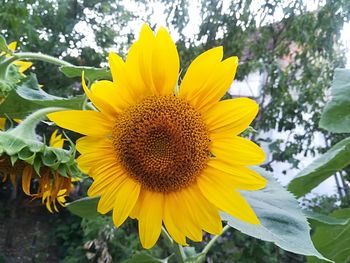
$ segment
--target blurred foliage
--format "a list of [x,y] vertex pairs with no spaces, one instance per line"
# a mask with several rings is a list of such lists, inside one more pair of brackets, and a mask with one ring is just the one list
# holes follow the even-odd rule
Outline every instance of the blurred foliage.
[[[71,263],[80,262],[121,262],[131,258],[138,251],[142,251],[141,246],[138,238],[136,221],[129,220],[121,227],[116,230],[110,216],[99,216],[94,218],[84,219],[74,216],[66,216],[56,218],[57,226],[53,229],[52,236],[56,239],[58,244],[61,244],[59,254],[63,262]],[[144,253],[157,257],[163,257],[168,250],[161,241],[151,250]]]

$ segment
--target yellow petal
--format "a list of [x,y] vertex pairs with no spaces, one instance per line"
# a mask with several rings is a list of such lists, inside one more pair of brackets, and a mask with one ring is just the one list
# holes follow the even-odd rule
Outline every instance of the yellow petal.
[[17,42],[15,41],[13,42],[11,42],[8,46],[8,47],[11,51],[15,51],[17,47]]
[[[51,213],[53,213],[53,211],[51,207],[51,203],[49,198],[47,198],[46,202],[46,206],[47,210]],[[44,201],[44,198],[43,199]]]
[[112,142],[110,138],[98,137],[85,136],[78,139],[76,143],[76,149],[82,154],[77,158],[77,162],[79,169],[93,177],[94,175],[99,173],[103,171],[107,168],[112,168],[117,165],[118,165],[113,146]]
[[[180,96],[191,102],[196,109],[203,113],[216,104],[226,93],[233,81],[238,63],[238,57],[231,57],[219,63],[212,58],[207,60],[202,59],[200,63],[196,63],[197,67],[196,77],[190,75],[196,75],[190,72],[191,68],[189,68],[189,76],[185,83],[181,85],[180,91]],[[181,89],[186,89],[183,93]],[[219,58],[218,54],[215,59]],[[184,82],[187,75],[186,73],[184,80]]]
[[117,113],[122,111],[122,109],[118,103],[123,99],[118,96],[118,89],[116,85],[112,82],[107,80],[102,80],[96,82],[92,84],[91,88],[91,92],[95,97],[99,97],[104,103],[104,105],[105,109],[107,104],[108,106],[108,111],[112,113],[112,117],[116,117]]
[[102,154],[100,152],[96,153],[92,153],[84,154],[80,155],[77,159],[77,163],[80,170],[87,174],[91,177],[95,177],[104,172],[108,169],[118,169],[118,164],[114,155],[109,156],[107,153]]
[[113,82],[118,82],[119,77],[120,69],[124,67],[124,61],[116,54],[112,52],[110,52],[109,55],[108,60],[110,67],[111,72],[113,80]]
[[33,63],[32,62],[20,61],[15,61],[14,64],[19,67],[19,72],[22,73],[24,72],[31,67]]
[[197,224],[201,226],[207,232],[212,234],[217,235],[221,234],[222,230],[222,224],[221,219],[219,215],[218,209],[209,202],[202,194],[200,190],[197,185],[189,187],[183,191],[183,195],[187,200],[190,206],[193,211]]
[[164,213],[164,224],[169,234],[177,243],[182,245],[184,246],[188,245],[186,242],[186,238],[184,234],[178,229],[176,221],[179,218],[173,218],[173,213],[172,209],[174,209],[169,203],[167,200],[167,195],[165,196]]
[[213,48],[203,53],[196,58],[190,65],[182,81],[180,88],[179,96],[185,98],[189,101],[192,101],[197,94],[200,89],[204,86],[206,82],[208,77],[213,73],[213,69],[219,64],[223,57],[223,49],[220,45],[220,47]]
[[103,137],[111,134],[113,127],[113,122],[103,114],[98,112],[92,111],[69,110],[67,111],[63,111],[59,112],[51,113],[47,115],[50,120],[54,122],[59,126],[64,128],[70,130],[86,135],[96,136],[99,137]]
[[92,176],[94,175],[90,173],[99,173],[107,167],[113,168],[112,167],[118,164],[113,147],[113,145],[110,138],[96,137],[86,136],[77,140],[76,146],[78,151],[82,154],[77,158],[78,167],[84,172]]
[[[82,86],[84,91],[87,96],[97,109],[104,113],[112,118],[113,118],[117,115],[117,111],[110,105],[108,98],[107,100],[99,94],[96,92],[96,87],[95,92],[90,91],[87,86],[85,80],[84,75],[84,71],[82,74]],[[113,89],[114,88],[110,87],[114,85],[108,85],[108,87],[105,87],[104,90],[110,90],[112,94],[113,93]],[[98,84],[100,82],[98,82],[93,85],[100,87],[102,86]]]
[[[92,153],[96,152],[97,151],[110,151],[107,153],[112,153],[113,149],[112,140],[109,138],[99,137],[86,136],[79,138],[76,142],[76,147],[79,152],[83,154]],[[106,152],[102,152],[101,154],[106,155]],[[102,156],[99,157],[102,158]]]
[[203,194],[210,202],[221,210],[240,220],[253,224],[259,224],[259,220],[256,216],[255,213],[245,199],[236,191],[232,185],[225,181],[221,180],[222,178],[210,174],[210,170],[208,171],[205,170],[202,175],[198,179],[198,185],[200,189]]
[[112,53],[110,56],[115,58],[113,59],[119,63],[115,63],[114,70],[116,76],[116,80],[113,81],[117,85],[120,99],[119,104],[124,103],[121,107],[126,107],[129,105],[136,103],[140,101],[144,98],[152,94],[152,90],[148,89],[141,76],[140,65],[140,45],[137,41],[130,47],[127,58],[125,64],[123,61],[118,55]]
[[58,148],[63,148],[64,142],[66,140],[62,139],[62,135],[61,134],[57,136],[58,130],[56,129],[52,134],[50,138],[49,144],[51,147]]
[[138,60],[139,66],[140,74],[146,86],[147,87],[156,94],[156,89],[153,82],[152,73],[152,54],[154,47],[155,41],[155,37],[152,31],[148,25],[144,24],[140,32],[140,36],[138,41],[139,43],[139,62]]
[[141,195],[141,191],[139,197],[137,200],[133,208],[130,212],[129,217],[133,218],[131,219],[135,219],[139,218],[140,208],[141,210],[142,198],[140,197]]
[[241,137],[235,136],[224,138],[217,138],[211,134],[212,146],[211,151],[217,158],[226,162],[229,164],[248,165],[254,165],[262,163],[265,160],[266,156],[263,150],[259,146],[252,142],[246,139]]
[[132,45],[129,51],[128,58],[126,62],[123,61],[121,57],[116,54],[111,52],[109,55],[109,61],[112,73],[113,79],[113,84],[115,85],[116,89],[112,95],[106,94],[100,94],[104,99],[111,101],[112,106],[119,112],[136,103],[143,99],[145,97],[151,94],[147,89],[141,77],[140,72],[140,66],[139,59],[140,55],[137,46],[137,42]]
[[17,184],[16,179],[17,181],[17,175],[15,174],[10,174],[10,181],[14,188],[16,189],[17,188]]
[[90,187],[87,192],[88,196],[93,197],[100,196],[106,193],[109,189],[114,187],[114,183],[120,184],[121,182],[127,178],[127,176],[121,169],[119,170],[114,170],[108,171],[96,177],[94,177],[94,181]]
[[112,210],[114,206],[118,189],[125,180],[127,180],[126,176],[120,176],[116,178],[114,178],[113,182],[108,185],[104,190],[104,191],[101,195],[101,197],[98,204],[97,211],[102,214],[105,214]]
[[154,49],[152,53],[152,77],[155,88],[157,93],[163,95],[168,95],[174,93],[177,82],[179,71],[180,64],[177,49],[167,30],[162,27],[158,30],[155,40],[155,44]]
[[148,191],[143,189],[141,193],[140,198],[142,198],[142,202],[140,210],[139,219],[138,217],[139,223],[138,222],[139,230],[139,235],[141,243],[144,248],[148,249],[154,246],[158,239],[161,232],[162,222],[163,216],[164,198],[164,194],[162,193]]
[[[175,192],[169,193],[165,196],[165,205],[167,208],[168,217],[171,217],[173,222],[178,230],[179,231],[194,241],[199,242],[202,240],[202,232],[200,227],[194,218],[193,212],[191,207],[185,202],[183,198],[182,191]],[[181,213],[178,212],[181,211]]]
[[220,158],[212,159],[208,162],[208,167],[207,169],[212,171],[213,176],[221,176],[222,179],[229,182],[237,188],[243,190],[258,190],[263,188],[267,185],[267,180],[256,172],[250,169],[243,166],[239,166],[232,164],[230,165],[229,163],[219,159]]
[[[164,28],[160,28],[155,37],[150,27],[146,24],[144,24],[141,30],[139,40],[133,44],[129,52],[125,65],[125,70],[126,74],[119,73],[118,75],[125,75],[126,78],[119,79],[119,83],[126,88],[125,79],[133,80],[131,86],[133,87],[138,83],[138,90],[142,89],[143,93],[138,94],[160,94],[164,95],[173,93],[176,86],[179,72],[179,57],[176,47],[169,34]],[[133,72],[133,77],[128,76],[127,72]]]
[[242,132],[246,129],[256,116],[258,112],[258,104],[254,101],[248,98],[238,98],[236,99],[231,99],[222,101],[218,103],[203,115],[204,120],[210,132],[218,134],[221,133],[229,133],[232,135],[236,135]]
[[117,191],[115,195],[115,201],[113,211],[113,221],[116,227],[118,227],[126,220],[136,203],[140,193],[141,187],[141,185],[137,182],[132,179],[129,179],[129,178],[122,182],[121,184]]
[[32,195],[30,192],[30,187],[32,175],[33,171],[31,167],[32,166],[27,165],[24,169],[23,171],[22,178],[22,188],[24,193],[29,196],[33,196]]
[[5,129],[6,119],[7,118],[0,118],[0,130],[4,130]]

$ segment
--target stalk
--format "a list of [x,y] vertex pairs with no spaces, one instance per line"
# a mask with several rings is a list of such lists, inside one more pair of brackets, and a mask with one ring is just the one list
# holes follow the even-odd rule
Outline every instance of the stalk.
[[178,263],[184,263],[185,261],[185,257],[186,257],[184,252],[182,246],[178,244],[175,242],[174,241],[167,232],[163,226],[162,229],[162,235],[164,238],[168,246],[174,253]]
[[17,58],[15,60],[25,59],[32,60],[37,60],[41,61],[46,62],[60,66],[74,66],[70,63],[65,61],[48,55],[40,53],[26,52],[18,52],[20,53],[15,53],[14,52],[13,57]]

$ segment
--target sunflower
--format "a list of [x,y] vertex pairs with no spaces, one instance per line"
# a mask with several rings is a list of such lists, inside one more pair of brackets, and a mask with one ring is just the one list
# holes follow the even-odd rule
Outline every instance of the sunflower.
[[[35,174],[34,170],[31,166],[27,165],[23,170],[22,179],[22,186],[23,192],[34,199],[41,198],[43,204],[45,203],[47,209],[52,213],[54,211],[58,212],[56,201],[59,205],[64,206],[66,199],[73,188],[71,178],[61,176],[57,171],[55,172],[46,167],[42,168],[40,177],[38,178]],[[30,186],[32,179],[36,178],[38,179],[38,188],[37,193],[33,194],[30,191]]]
[[221,210],[240,220],[253,224],[259,224],[259,220],[245,199],[240,195],[239,190],[256,190],[265,187],[266,180],[246,166],[258,164],[264,161],[265,155],[261,148],[252,142],[237,135],[246,129],[258,112],[258,106],[252,99],[240,98],[220,101],[233,81],[238,63],[237,57],[230,57],[223,60],[223,47],[213,48],[197,57],[189,67],[179,87],[177,86],[179,73],[179,56],[175,45],[166,29],[160,28],[155,36],[149,26],[144,25],[141,30],[139,39],[131,46],[125,61],[115,53],[110,53],[109,60],[113,81],[103,80],[92,84],[91,91],[87,88],[83,75],[82,82],[85,93],[98,111],[70,110],[48,114],[48,118],[61,127],[86,135],[77,141],[77,149],[81,154],[77,160],[79,168],[95,180],[87,192],[90,197],[100,196],[98,211],[103,214],[113,210],[113,221],[117,228],[129,217],[136,218],[138,222],[140,241],[144,248],[151,248],[158,240],[163,223],[171,237],[179,244],[186,245],[186,237],[196,241],[202,241],[202,230],[214,234],[221,234],[222,224],[219,214]]
[[[22,188],[24,193],[29,196],[33,197],[33,199],[41,198],[43,204],[45,203],[47,209],[52,213],[54,209],[58,213],[56,202],[63,207],[66,198],[72,190],[72,178],[62,176],[57,172],[45,166],[40,169],[40,176],[38,176],[31,165],[22,160],[18,160],[13,165],[9,156],[3,156],[0,160],[0,175],[2,175],[2,182],[5,182],[8,177],[15,190],[17,186],[17,181],[19,177],[22,177]],[[63,148],[64,140],[61,135],[57,135],[57,130],[51,135],[50,142],[50,147]],[[36,193],[31,193],[30,189],[31,181],[36,180],[38,185]]]

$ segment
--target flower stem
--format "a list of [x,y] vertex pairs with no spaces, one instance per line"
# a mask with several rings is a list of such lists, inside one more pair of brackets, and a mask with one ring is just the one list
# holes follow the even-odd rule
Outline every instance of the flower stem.
[[167,232],[163,226],[162,229],[162,235],[164,238],[168,246],[174,253],[178,263],[184,263],[185,261],[185,257],[186,257],[184,252],[182,246],[178,244],[175,242],[174,241]]
[[47,118],[46,115],[53,112],[59,111],[66,110],[65,108],[51,107],[47,107],[49,108],[43,108],[36,111],[31,114],[27,117],[16,127],[8,132],[9,133],[16,137],[23,138],[31,140],[36,140],[36,134],[35,129],[38,123]]
[[4,61],[0,63],[0,79],[6,79],[6,77],[9,65],[13,62],[17,60],[16,59],[15,57],[10,57],[4,60]]
[[28,52],[20,52],[18,53],[13,53],[13,57],[17,58],[16,59],[16,60],[25,59],[34,60],[38,60],[46,62],[60,66],[74,66],[70,63],[65,61],[48,55],[40,53]]
[[223,229],[221,235],[220,235],[214,236],[208,243],[204,248],[202,251],[202,252],[204,255],[207,254],[210,249],[214,244],[220,236],[226,232],[227,230],[231,228],[229,225],[226,225]]

